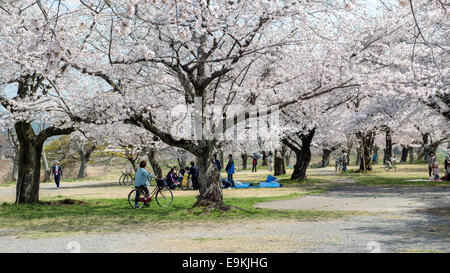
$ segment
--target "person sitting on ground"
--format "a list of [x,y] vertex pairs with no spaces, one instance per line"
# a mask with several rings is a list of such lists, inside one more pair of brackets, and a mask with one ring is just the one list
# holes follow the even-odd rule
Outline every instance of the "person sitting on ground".
[[[147,164],[147,162],[145,161],[141,161],[138,170],[136,171],[135,180],[135,188],[143,190],[145,193],[145,198],[148,198],[149,194],[149,192],[148,188],[150,184],[148,179],[155,178],[152,174],[148,173],[145,168]],[[136,194],[135,205],[138,206],[140,191],[136,191]],[[146,206],[148,206],[148,203],[145,203]]]
[[172,167],[174,168],[171,168],[166,177],[166,181],[168,186],[170,189],[174,189],[180,185],[176,178],[176,171],[175,173],[176,167]]

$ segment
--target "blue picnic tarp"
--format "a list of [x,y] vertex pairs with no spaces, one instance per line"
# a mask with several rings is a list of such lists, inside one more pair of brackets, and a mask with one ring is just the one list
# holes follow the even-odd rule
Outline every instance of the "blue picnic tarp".
[[249,183],[237,181],[235,181],[236,188],[272,188],[281,187],[281,185],[278,181],[278,178],[275,177],[269,174],[266,180],[267,181],[262,181],[258,183]]

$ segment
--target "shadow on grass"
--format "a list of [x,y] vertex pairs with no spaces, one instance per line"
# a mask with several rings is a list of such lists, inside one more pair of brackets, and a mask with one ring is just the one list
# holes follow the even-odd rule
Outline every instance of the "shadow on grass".
[[131,208],[126,199],[111,199],[83,200],[84,203],[67,206],[52,206],[40,204],[34,204],[20,205],[4,203],[0,206],[0,228],[15,228],[43,232],[62,232],[93,231],[128,228],[147,223],[171,223],[206,221],[220,221],[238,219],[266,219],[286,218],[310,220],[324,218],[336,218],[351,215],[347,212],[274,210],[253,208],[254,203],[298,197],[300,194],[291,194],[280,197],[242,198],[229,198],[224,200],[225,204],[241,208],[228,211],[211,210],[206,215],[202,209],[196,208],[189,210],[195,202],[195,196],[176,197],[173,204],[168,208],[163,208],[152,202],[150,207],[137,210]]

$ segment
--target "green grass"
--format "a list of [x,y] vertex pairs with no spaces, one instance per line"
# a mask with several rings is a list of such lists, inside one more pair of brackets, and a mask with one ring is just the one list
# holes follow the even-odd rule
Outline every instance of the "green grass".
[[407,164],[403,165],[397,165],[397,170],[395,171],[392,169],[388,172],[384,170],[384,165],[375,165],[374,170],[366,173],[360,173],[353,171],[349,171],[341,175],[348,177],[351,177],[356,183],[363,185],[399,185],[422,186],[429,186],[450,185],[450,182],[446,181],[408,181],[406,180],[419,179],[428,179],[428,169],[426,164]]
[[126,199],[112,199],[84,200],[86,204],[67,206],[51,206],[42,204],[20,205],[4,203],[0,206],[0,228],[11,229],[24,229],[28,232],[46,233],[71,232],[85,232],[128,229],[144,224],[153,223],[172,223],[206,221],[219,221],[243,219],[269,219],[284,218],[308,220],[326,218],[337,218],[351,215],[355,213],[335,211],[295,210],[275,210],[254,208],[253,205],[260,202],[297,197],[301,194],[292,194],[280,197],[244,198],[225,198],[225,204],[239,208],[226,211],[211,210],[205,213],[203,209],[197,208],[189,210],[195,201],[195,197],[176,197],[172,206],[168,208],[161,208],[153,201],[151,207],[138,210],[130,208]]

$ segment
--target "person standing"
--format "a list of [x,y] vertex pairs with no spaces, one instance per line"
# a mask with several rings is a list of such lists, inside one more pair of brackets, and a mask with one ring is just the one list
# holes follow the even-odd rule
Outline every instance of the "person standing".
[[342,158],[343,170],[345,173],[347,166],[347,154],[345,150],[342,150]]
[[273,155],[271,151],[269,151],[268,156],[268,166],[270,171],[274,170],[273,169]]
[[220,175],[221,169],[222,167],[220,162],[217,158],[217,154],[214,154],[214,162],[217,167],[217,168],[219,172],[219,177]]
[[429,177],[431,177],[435,162],[436,162],[436,159],[433,152],[430,152],[426,159],[426,160],[428,164],[429,173]]
[[251,157],[253,158],[252,163],[252,172],[257,172],[257,158],[255,156]]
[[191,177],[192,182],[194,190],[197,190],[198,188],[198,167],[196,166],[194,161],[191,161],[190,163],[191,167],[189,173]]
[[57,189],[59,189],[60,181],[62,174],[63,174],[62,169],[59,164],[59,162],[55,162],[51,170],[54,177],[54,179]]
[[233,179],[234,169],[234,162],[232,156],[232,154],[230,154],[228,155],[228,159],[229,159],[227,164],[226,169],[228,176],[228,181],[230,184],[230,188],[234,188],[235,186]]

